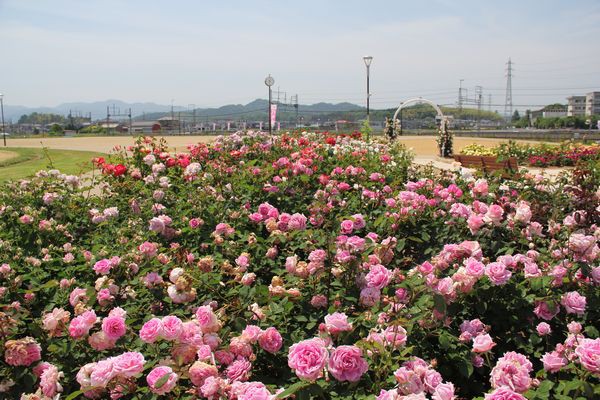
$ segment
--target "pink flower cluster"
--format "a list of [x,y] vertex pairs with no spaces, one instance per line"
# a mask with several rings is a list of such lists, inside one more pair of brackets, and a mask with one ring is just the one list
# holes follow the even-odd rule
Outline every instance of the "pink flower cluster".
[[76,379],[85,393],[87,397],[97,397],[102,394],[111,382],[115,382],[121,379],[128,379],[133,378],[141,374],[144,368],[145,360],[143,355],[138,352],[127,352],[120,355],[84,365],[77,374]]

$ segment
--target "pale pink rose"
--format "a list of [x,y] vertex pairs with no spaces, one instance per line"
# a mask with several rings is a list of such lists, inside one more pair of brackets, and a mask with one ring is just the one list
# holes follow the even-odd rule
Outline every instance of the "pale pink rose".
[[268,352],[273,354],[277,352],[281,349],[283,342],[282,336],[275,327],[270,327],[261,333],[258,339],[259,344],[262,349]]
[[571,321],[567,326],[569,333],[576,334],[580,333],[582,329],[582,325],[579,323],[575,321]]
[[201,387],[205,382],[208,377],[218,377],[218,370],[216,366],[199,361],[197,361],[189,368],[188,372],[191,382],[197,387]]
[[475,277],[482,277],[485,272],[485,265],[481,262],[478,260],[474,258],[468,258],[465,262],[465,268],[468,275]]
[[401,399],[400,395],[396,389],[389,390],[385,390],[381,389],[380,393],[376,398],[376,400],[399,400]]
[[40,387],[44,395],[49,398],[52,398],[62,391],[63,389],[58,380],[64,375],[58,369],[55,365],[50,364],[43,372],[40,377]]
[[167,316],[162,319],[162,332],[161,336],[167,340],[177,340],[182,332],[183,328],[183,323],[178,317],[174,316]]
[[146,241],[138,246],[138,250],[145,256],[150,258],[156,256],[158,248],[156,244],[151,242]]
[[248,380],[248,379],[252,365],[248,360],[242,357],[240,357],[234,361],[227,367],[226,372],[227,378],[233,381],[244,381]]
[[4,348],[5,350],[4,357],[7,364],[13,366],[30,366],[32,363],[41,359],[41,346],[36,341],[36,340],[30,337],[26,337],[18,340],[9,340],[4,343]]
[[366,225],[366,223],[362,214],[354,214],[352,216],[354,227],[354,229],[359,230],[365,227]]
[[536,326],[536,330],[539,335],[541,336],[545,336],[551,333],[551,328],[549,324],[545,322],[541,322]]
[[398,348],[405,345],[407,340],[407,332],[402,326],[398,325],[391,325],[386,328],[382,333],[386,344],[394,348]]
[[332,376],[339,381],[357,382],[368,369],[368,365],[366,361],[362,356],[362,351],[357,346],[340,346],[332,350],[329,358],[328,369]]
[[467,220],[467,224],[472,234],[474,234],[478,232],[485,223],[483,217],[480,215],[474,213],[469,216]]
[[492,339],[489,334],[480,334],[473,339],[473,346],[472,351],[478,353],[484,353],[490,351],[496,344]]
[[520,394],[515,392],[509,388],[505,387],[500,387],[491,393],[483,395],[485,400],[528,400],[524,396]]
[[561,369],[568,364],[568,360],[563,356],[555,351],[551,351],[553,352],[546,353],[540,358],[546,371],[554,373],[558,372]]
[[390,281],[393,273],[381,264],[374,264],[369,267],[369,271],[365,277],[365,280],[368,288],[376,288],[380,290],[387,286]]
[[113,369],[117,375],[127,378],[140,374],[143,370],[145,362],[144,356],[138,352],[127,352],[113,358]]
[[504,211],[502,207],[496,204],[492,204],[488,209],[487,213],[485,214],[484,219],[486,222],[490,222],[493,224],[499,224],[502,220],[504,213]]
[[116,340],[118,339],[126,333],[126,326],[125,321],[122,317],[116,316],[111,317],[107,317],[103,319],[102,324],[102,330],[106,335],[109,339]]
[[447,382],[449,383],[441,383],[435,387],[435,389],[432,394],[432,400],[453,400],[457,398],[454,393],[455,389],[453,383]]
[[506,352],[497,362],[490,375],[491,376],[490,381],[493,388],[497,388],[505,386],[519,393],[524,393],[531,387],[532,381],[531,377],[529,375],[533,368],[532,364],[524,355],[514,352]]
[[299,378],[313,381],[322,377],[324,368],[327,362],[329,354],[322,339],[317,338],[308,339],[292,345],[289,350],[288,359],[288,365],[296,374]]
[[140,330],[139,335],[140,339],[147,343],[153,343],[162,336],[163,332],[163,328],[161,319],[157,318],[152,318],[144,324]]
[[116,376],[114,369],[113,362],[113,357],[108,359],[102,360],[96,363],[90,375],[90,386],[104,388],[109,382],[112,378]]
[[586,338],[581,340],[579,344],[575,349],[575,353],[578,357],[579,361],[584,368],[597,376],[600,376],[600,338],[596,339],[590,339]]
[[80,301],[84,302],[88,300],[87,299],[86,290],[81,288],[75,288],[70,294],[69,298],[69,302],[74,308]]
[[[427,368],[424,373],[421,373],[421,376],[425,390],[431,393],[433,393],[435,389],[442,383],[443,379],[440,373],[431,368]],[[421,371],[421,368],[415,369]]]
[[94,350],[99,351],[103,351],[109,349],[114,348],[116,344],[116,340],[110,339],[103,331],[99,331],[94,333],[87,338],[88,343]]
[[236,258],[235,262],[239,267],[246,268],[249,266],[249,259],[248,255],[244,253]]
[[208,333],[217,332],[221,326],[217,317],[210,306],[202,306],[197,309],[195,314],[200,326],[203,333]]
[[485,271],[486,275],[494,285],[501,285],[505,284],[509,280],[512,275],[511,271],[507,269],[504,263],[498,262],[494,262],[487,265]]
[[352,324],[348,322],[346,314],[342,313],[335,312],[335,313],[327,315],[324,319],[327,332],[333,335],[339,334],[341,332],[352,331]]
[[[146,380],[149,387],[152,392],[156,394],[163,395],[169,392],[174,388],[179,377],[170,367],[164,366],[160,366],[155,368],[147,375]],[[162,386],[158,387],[157,382],[162,379],[165,375],[169,376]]]
[[255,282],[256,278],[256,274],[254,273],[245,273],[242,277],[240,281],[241,284],[245,286],[249,286],[253,284]]
[[242,332],[241,337],[244,340],[250,343],[256,343],[263,332],[263,330],[259,327],[255,325],[247,325]]
[[585,311],[586,307],[586,297],[581,295],[577,291],[573,291],[564,294],[561,299],[561,303],[565,309],[567,313],[572,314],[582,315]]
[[483,179],[478,179],[475,183],[472,190],[474,197],[481,196],[487,196],[488,192],[489,189],[487,180]]
[[303,215],[298,213],[296,213],[291,216],[289,221],[288,224],[288,228],[291,230],[304,230],[306,227],[307,218]]
[[530,222],[532,215],[531,209],[529,203],[528,203],[524,201],[520,201],[517,206],[515,210],[515,213],[514,220],[526,224]]

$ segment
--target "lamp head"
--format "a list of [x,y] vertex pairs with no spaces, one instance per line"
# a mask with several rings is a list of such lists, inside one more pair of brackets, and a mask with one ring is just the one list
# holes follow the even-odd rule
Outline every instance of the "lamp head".
[[363,59],[365,63],[366,66],[369,67],[372,61],[373,57],[371,56],[364,56]]

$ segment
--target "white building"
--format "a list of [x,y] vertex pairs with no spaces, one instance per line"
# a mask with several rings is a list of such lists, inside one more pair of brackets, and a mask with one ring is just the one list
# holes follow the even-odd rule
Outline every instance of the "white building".
[[600,92],[592,92],[585,95],[586,100],[585,105],[585,115],[587,116],[596,115],[600,115]]
[[567,98],[568,101],[567,116],[578,116],[585,115],[586,111],[586,96],[571,96]]

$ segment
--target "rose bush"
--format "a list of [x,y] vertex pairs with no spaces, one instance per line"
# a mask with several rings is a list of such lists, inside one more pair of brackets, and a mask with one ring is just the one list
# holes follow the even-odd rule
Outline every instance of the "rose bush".
[[457,172],[436,173],[411,166],[411,155],[399,144],[364,143],[360,138],[307,133],[277,136],[248,132],[189,147],[187,152],[168,153],[165,143],[141,137],[136,145],[94,162],[102,174],[96,195],[81,187],[79,178],[42,170],[33,179],[5,184],[0,197],[0,391],[5,398],[41,399],[54,397],[212,399],[330,398],[411,399],[558,399],[599,397],[600,250],[598,165],[587,164],[554,181],[526,174],[517,180],[481,179]]

